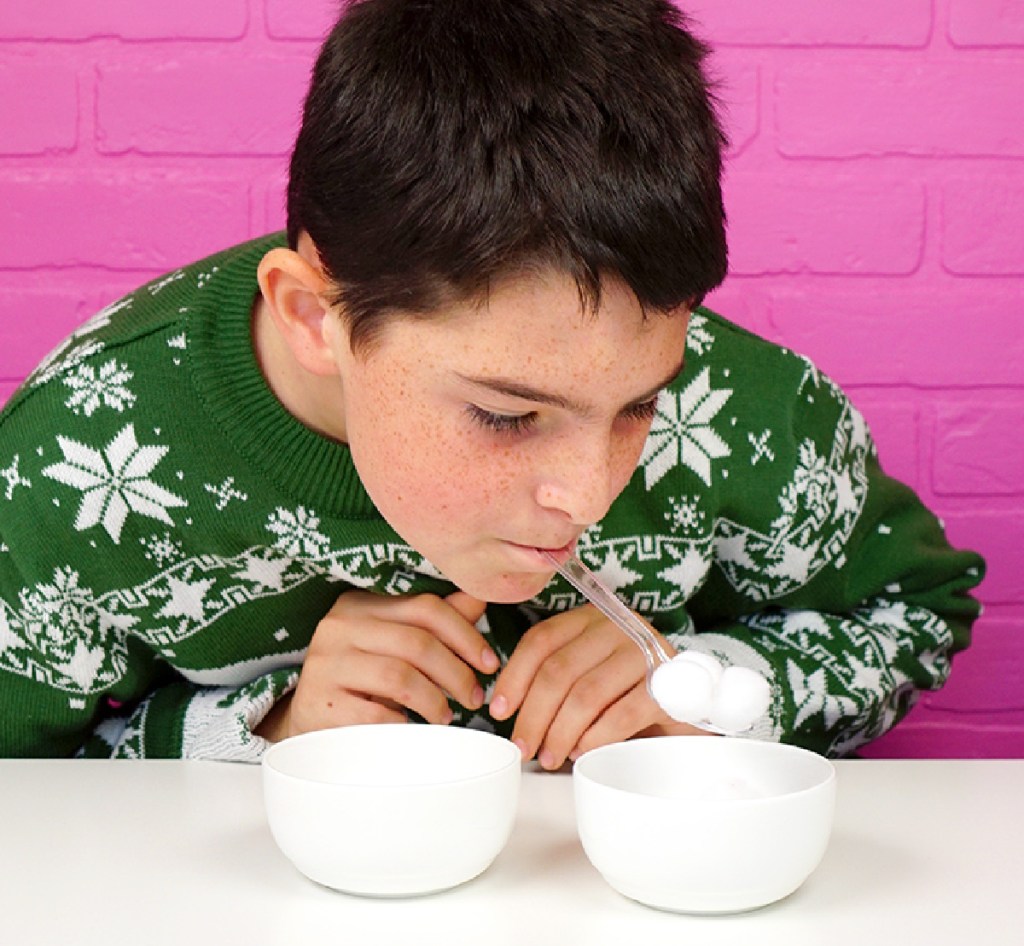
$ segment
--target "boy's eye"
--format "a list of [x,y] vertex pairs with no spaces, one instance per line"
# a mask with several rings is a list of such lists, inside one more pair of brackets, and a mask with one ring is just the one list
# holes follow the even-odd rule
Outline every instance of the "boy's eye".
[[631,419],[648,421],[652,419],[657,412],[659,396],[656,396],[646,401],[632,405],[623,412],[623,416],[627,417]]
[[524,414],[504,414],[492,412],[473,404],[467,404],[466,409],[468,414],[475,422],[486,429],[499,433],[510,434],[522,433],[530,428],[536,420],[536,414],[531,412]]

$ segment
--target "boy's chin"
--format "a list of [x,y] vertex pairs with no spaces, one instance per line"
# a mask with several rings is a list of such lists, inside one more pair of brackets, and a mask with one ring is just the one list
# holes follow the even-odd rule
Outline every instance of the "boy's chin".
[[479,600],[497,604],[519,604],[530,600],[540,593],[546,586],[552,576],[539,573],[506,573],[492,576],[476,576],[463,582],[455,582],[461,590]]

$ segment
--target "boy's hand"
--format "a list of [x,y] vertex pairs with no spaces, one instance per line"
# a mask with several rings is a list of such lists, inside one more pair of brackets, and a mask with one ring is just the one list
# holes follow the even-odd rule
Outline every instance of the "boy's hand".
[[272,741],[308,731],[362,723],[404,722],[409,709],[429,722],[447,724],[452,718],[448,695],[470,710],[482,707],[484,696],[473,669],[489,674],[497,669],[500,662],[475,626],[486,604],[458,591],[443,599],[433,595],[392,597],[356,590],[344,593],[316,628],[291,700],[281,700],[256,731]]
[[[650,697],[646,687],[646,666],[642,653],[628,637],[590,604],[539,622],[524,635],[497,680],[490,705],[491,715],[501,720],[520,710],[512,735],[527,760],[535,755],[543,768],[554,769],[590,749],[638,735],[699,733],[696,728],[671,720]],[[674,649],[662,640],[668,654]]]

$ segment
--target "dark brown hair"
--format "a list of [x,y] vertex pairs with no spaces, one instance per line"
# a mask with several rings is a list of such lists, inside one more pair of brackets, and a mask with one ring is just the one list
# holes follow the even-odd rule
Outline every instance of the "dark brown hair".
[[288,234],[293,248],[303,230],[311,236],[348,324],[354,348],[367,342],[388,312],[430,313],[446,301],[482,295],[493,282],[523,267],[552,266],[574,278],[586,303],[598,305],[602,276],[622,278],[645,309],[666,310],[697,302],[726,276],[727,253],[720,181],[723,138],[703,64],[707,49],[689,31],[679,10],[664,0],[358,0],[348,4],[317,58],[292,159],[288,195]]

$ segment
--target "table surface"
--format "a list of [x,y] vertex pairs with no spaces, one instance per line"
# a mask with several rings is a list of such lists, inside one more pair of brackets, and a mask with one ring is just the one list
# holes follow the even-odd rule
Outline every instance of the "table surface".
[[128,941],[149,944],[344,944],[517,946],[681,943],[840,946],[844,944],[1019,944],[1024,936],[1024,761],[840,761],[836,823],[823,863],[799,891],[777,904],[745,914],[712,917],[676,915],[644,907],[613,892],[587,861],[576,837],[570,774],[525,771],[518,819],[507,847],[484,875],[458,888],[426,897],[388,901],[358,898],[319,887],[300,875],[276,848],[265,822],[259,766],[203,762],[5,761],[0,761],[0,936],[5,943],[88,946]]

